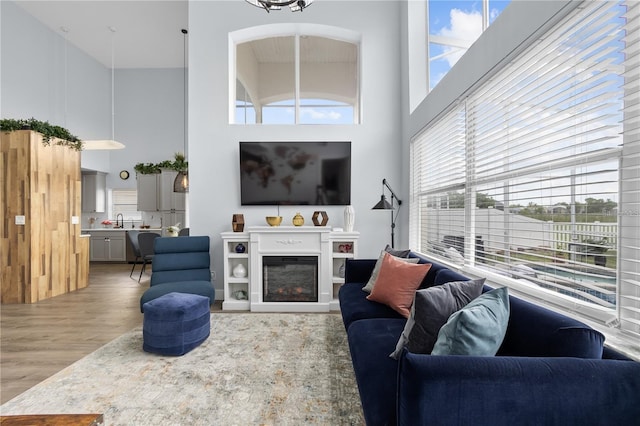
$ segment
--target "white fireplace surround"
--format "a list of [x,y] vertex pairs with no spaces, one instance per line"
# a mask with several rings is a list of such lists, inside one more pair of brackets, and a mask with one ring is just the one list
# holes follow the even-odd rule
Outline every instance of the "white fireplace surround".
[[[250,310],[258,312],[329,312],[333,294],[331,275],[332,249],[331,230],[327,228],[315,227],[252,227],[248,228],[249,238],[249,294]],[[318,302],[264,302],[263,297],[263,256],[318,256]]]
[[[344,267],[347,259],[357,258],[359,232],[332,231],[329,227],[311,226],[281,226],[275,227],[256,226],[245,228],[244,232],[221,232],[223,243],[224,269],[224,298],[222,306],[223,310],[248,310],[258,312],[323,312],[339,310],[338,293],[341,286],[344,282]],[[277,301],[265,302],[263,296],[263,260],[264,256],[278,256],[291,257],[306,256],[317,257],[318,284],[317,289],[318,301]],[[241,265],[247,270],[243,273],[234,273],[234,269]]]

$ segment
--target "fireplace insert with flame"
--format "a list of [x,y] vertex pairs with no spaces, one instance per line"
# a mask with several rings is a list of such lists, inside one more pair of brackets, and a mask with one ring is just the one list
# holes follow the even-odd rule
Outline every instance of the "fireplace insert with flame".
[[265,256],[262,258],[263,274],[263,302],[318,302],[318,256]]

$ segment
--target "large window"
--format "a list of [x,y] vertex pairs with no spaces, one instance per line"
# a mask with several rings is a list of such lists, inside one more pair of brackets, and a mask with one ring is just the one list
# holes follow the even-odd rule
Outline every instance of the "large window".
[[511,0],[483,0],[479,1],[459,0],[450,1],[434,0],[426,0],[428,4],[428,89],[432,90],[457,61],[498,16]]
[[359,122],[359,45],[356,41],[333,38],[298,31],[290,35],[269,37],[262,35],[235,44],[236,84],[232,85],[233,91],[232,97],[235,101],[235,114],[232,121],[237,124],[354,124]]
[[585,2],[561,22],[538,39],[529,48],[415,137],[411,146],[411,247],[459,266],[461,270],[480,275],[571,311],[638,337],[640,331],[640,235],[639,191],[640,161],[640,3],[619,1]]

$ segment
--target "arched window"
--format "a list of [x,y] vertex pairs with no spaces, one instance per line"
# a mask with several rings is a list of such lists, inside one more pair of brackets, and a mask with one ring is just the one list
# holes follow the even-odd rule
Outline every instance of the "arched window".
[[230,102],[234,107],[234,113],[230,115],[230,122],[237,124],[356,124],[360,122],[359,68],[359,36],[352,31],[319,25],[295,25],[282,24],[250,28],[230,34],[231,62],[235,66],[234,81],[230,83]]

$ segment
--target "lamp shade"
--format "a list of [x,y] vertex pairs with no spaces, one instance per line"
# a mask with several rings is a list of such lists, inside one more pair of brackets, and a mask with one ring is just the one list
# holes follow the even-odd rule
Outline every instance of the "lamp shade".
[[188,172],[186,171],[182,172],[181,170],[175,177],[173,190],[174,192],[183,193],[189,192],[189,183]]
[[377,204],[372,207],[372,209],[377,210],[393,210],[393,206],[387,201],[385,195],[381,195],[381,199],[380,200]]

